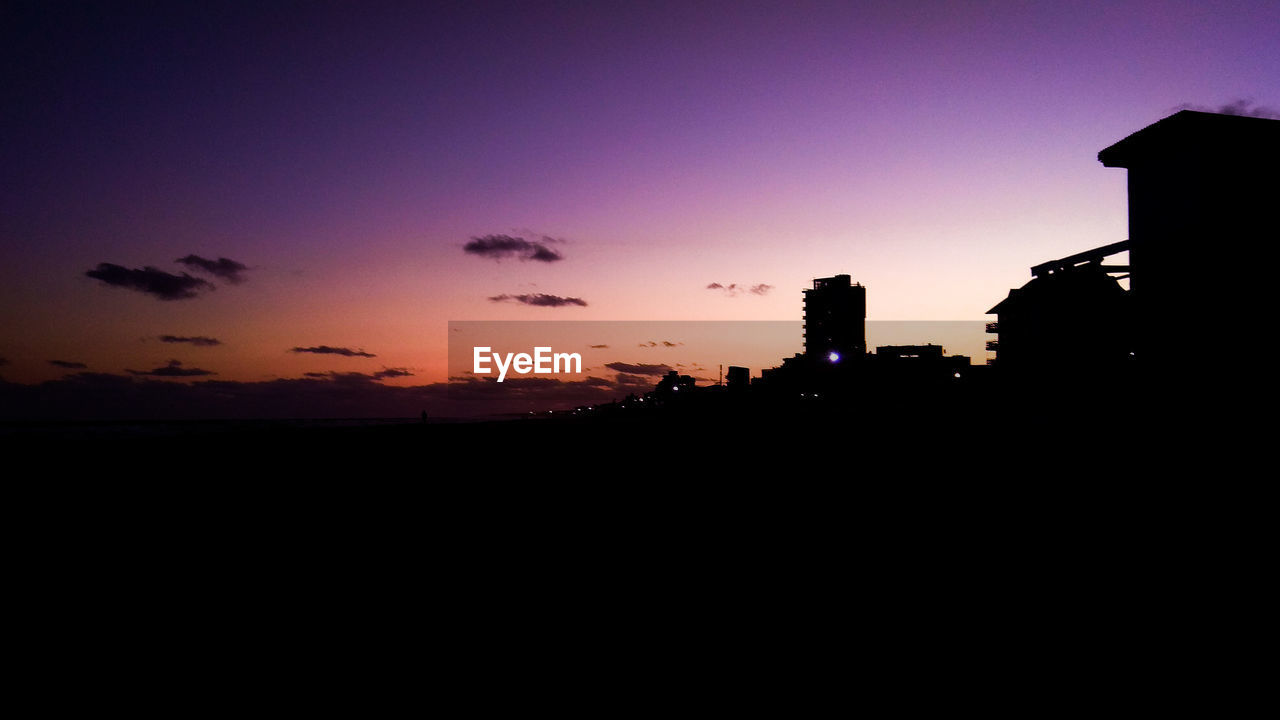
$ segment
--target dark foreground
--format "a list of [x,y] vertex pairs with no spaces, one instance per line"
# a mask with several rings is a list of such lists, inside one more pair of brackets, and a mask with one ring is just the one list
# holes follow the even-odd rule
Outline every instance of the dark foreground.
[[[40,635],[22,654],[28,664],[58,666],[71,657],[107,679],[126,652],[149,656],[147,680],[188,699],[202,696],[199,668],[264,678],[335,706],[368,709],[382,693],[362,690],[344,700],[339,688],[415,687],[424,677],[478,701],[515,691],[524,703],[563,699],[589,684],[615,705],[635,692],[620,678],[663,674],[664,693],[695,681],[757,706],[793,713],[813,693],[844,692],[853,677],[899,699],[971,704],[1022,692],[1037,706],[1059,703],[1058,672],[1086,656],[1090,674],[1133,681],[1131,647],[1156,654],[1176,651],[1166,629],[1179,618],[1179,579],[1205,568],[1200,518],[1220,512],[1203,488],[1221,480],[1221,465],[1204,466],[1203,442],[1165,422],[1163,435],[1136,435],[1127,415],[980,413],[968,421],[913,406],[869,412],[698,412],[460,424],[197,424],[123,436],[102,426],[4,427],[12,613]],[[571,687],[534,678],[568,673]],[[807,688],[771,694],[755,686]]]

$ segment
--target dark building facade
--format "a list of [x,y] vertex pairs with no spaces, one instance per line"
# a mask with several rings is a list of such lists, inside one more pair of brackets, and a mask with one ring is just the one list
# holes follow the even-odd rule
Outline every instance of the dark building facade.
[[[998,316],[998,323],[988,328],[998,330],[999,340],[987,345],[996,351],[996,364],[1009,372],[1046,372],[1072,368],[1106,373],[1130,362],[1133,351],[1133,333],[1130,295],[1110,273],[1125,271],[1123,266],[1104,266],[1098,260],[1077,265],[1067,262],[1051,271],[1042,271],[1021,288],[1011,290],[1006,298],[987,312]],[[1032,269],[1033,275],[1046,265]]]
[[[1144,367],[1153,364],[1170,371],[1196,361],[1192,354],[1217,342],[1212,333],[1226,318],[1261,321],[1260,291],[1269,283],[1269,263],[1252,256],[1280,233],[1280,120],[1183,110],[1134,133],[1098,153],[1102,165],[1128,169],[1130,263],[1138,360]],[[1236,253],[1239,262],[1222,263],[1222,256]]]
[[[1190,111],[1181,111],[1134,133],[1098,153],[1103,166],[1128,168],[1129,239],[1032,267],[1033,279],[987,312],[997,314],[999,322],[988,325],[1000,338],[987,344],[997,353],[996,364],[1012,371],[1071,366],[1109,371],[1122,362],[1160,384],[1175,378],[1185,385],[1186,369],[1212,360],[1211,348],[1218,344],[1230,319],[1261,322],[1261,294],[1269,264],[1248,255],[1280,233],[1280,120]],[[1128,265],[1103,265],[1103,259],[1126,251],[1130,255]],[[1240,262],[1217,262],[1227,253],[1239,253]],[[1128,277],[1128,291],[1117,281]]]
[[852,283],[849,275],[837,275],[832,277],[814,279],[813,288],[804,290],[804,345],[806,357],[823,359],[830,358],[836,361],[861,359],[866,353],[865,333],[866,299],[865,288],[860,284]]

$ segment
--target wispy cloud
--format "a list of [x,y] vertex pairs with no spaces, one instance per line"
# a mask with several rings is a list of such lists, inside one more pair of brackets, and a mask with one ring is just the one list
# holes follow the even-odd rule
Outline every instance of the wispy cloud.
[[202,271],[223,279],[233,284],[237,284],[243,281],[242,273],[248,269],[246,265],[223,257],[215,261],[191,254],[175,261],[195,270]]
[[611,362],[604,366],[617,372],[633,375],[656,376],[661,376],[666,374],[672,370],[670,366],[663,364],[635,364],[620,362]]
[[706,289],[719,291],[730,297],[735,297],[741,293],[745,292],[757,295],[766,295],[775,287],[764,283],[760,283],[748,286],[732,283],[726,285],[716,282],[712,282],[706,286]]
[[191,337],[167,335],[162,335],[158,337],[162,342],[169,343],[188,343],[197,346],[217,346],[222,344],[218,339],[201,336],[195,336]]
[[548,243],[560,242],[554,238],[543,236],[540,241],[532,241],[524,238],[501,234],[473,237],[463,248],[465,253],[492,259],[514,258],[544,262],[555,262],[563,259],[563,255],[547,246]]
[[[465,377],[428,385],[408,386],[381,382],[366,373],[309,373],[303,377],[244,382],[191,377],[185,382],[169,382],[176,374],[172,366],[153,372],[123,374],[80,372],[30,386],[0,381],[0,419],[167,419],[184,418],[415,417],[425,409],[433,417],[487,416],[607,403],[628,394],[652,390],[656,378],[622,373],[613,379],[591,376],[578,382],[549,378],[509,378],[502,384],[491,378]],[[178,366],[177,371],[208,372]]]
[[305,372],[303,377],[318,379],[326,379],[344,382],[357,382],[380,381],[388,378],[401,377],[410,377],[415,374],[404,368],[385,368],[381,371],[370,373],[332,371],[324,372]]
[[503,294],[489,297],[490,302],[515,302],[532,306],[549,307],[580,306],[585,307],[589,304],[580,298],[572,297],[564,297],[548,294],[536,293],[515,295]]
[[100,263],[95,270],[86,271],[86,276],[99,280],[108,285],[136,290],[167,301],[195,298],[201,290],[215,290],[214,284],[185,273],[178,275],[171,274],[150,266],[139,269],[131,269],[111,263]]
[[173,377],[191,377],[212,375],[217,373],[207,370],[196,368],[184,368],[179,360],[170,360],[166,366],[147,371],[141,371],[126,369],[128,373],[140,376]]
[[349,357],[359,357],[372,358],[377,356],[366,352],[361,349],[357,350],[343,347],[333,347],[325,345],[310,347],[294,347],[288,352],[297,353],[331,354]]
[[1255,105],[1251,98],[1241,98],[1220,106],[1214,107],[1185,103],[1179,106],[1174,110],[1190,110],[1240,116],[1255,117],[1271,119],[1280,119],[1280,112],[1270,107]]
[[404,368],[386,368],[385,366],[383,370],[373,373],[372,377],[380,380],[395,377],[410,377],[415,374]]

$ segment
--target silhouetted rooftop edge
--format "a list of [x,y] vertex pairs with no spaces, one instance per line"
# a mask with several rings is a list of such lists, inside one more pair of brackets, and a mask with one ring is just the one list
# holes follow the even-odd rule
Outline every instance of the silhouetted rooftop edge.
[[1098,160],[1106,167],[1128,167],[1152,159],[1185,156],[1207,157],[1242,153],[1271,156],[1280,155],[1280,120],[1256,117],[1183,110],[1133,133],[1098,153]]

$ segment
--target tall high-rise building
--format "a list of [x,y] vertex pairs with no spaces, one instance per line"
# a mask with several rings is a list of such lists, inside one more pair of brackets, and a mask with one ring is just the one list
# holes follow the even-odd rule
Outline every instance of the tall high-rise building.
[[807,357],[835,361],[863,359],[866,351],[865,332],[865,288],[860,284],[852,283],[849,275],[837,275],[833,277],[813,279],[813,288],[804,290],[804,346]]

